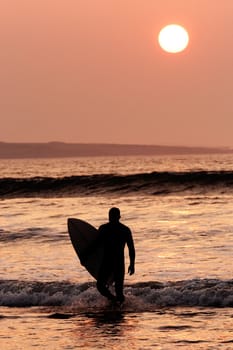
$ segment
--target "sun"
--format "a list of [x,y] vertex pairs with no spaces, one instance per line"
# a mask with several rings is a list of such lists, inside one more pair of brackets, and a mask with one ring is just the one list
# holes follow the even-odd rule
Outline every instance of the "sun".
[[189,41],[189,37],[188,33],[186,29],[180,25],[176,24],[170,24],[161,29],[158,36],[158,41],[161,48],[165,51],[171,53],[177,53],[182,51],[185,50],[188,45]]

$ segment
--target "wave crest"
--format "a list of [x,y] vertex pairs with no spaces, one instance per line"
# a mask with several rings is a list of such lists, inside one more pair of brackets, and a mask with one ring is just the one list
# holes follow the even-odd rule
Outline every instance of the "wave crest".
[[74,176],[58,178],[43,177],[21,178],[4,178],[0,179],[0,198],[32,197],[37,196],[47,197],[70,196],[93,195],[104,195],[115,192],[129,194],[134,194],[161,195],[191,193],[205,193],[211,191],[219,191],[228,193],[233,191],[233,171],[215,171],[211,172],[203,171],[197,172],[160,172],[144,173],[127,175],[101,174],[82,176]]

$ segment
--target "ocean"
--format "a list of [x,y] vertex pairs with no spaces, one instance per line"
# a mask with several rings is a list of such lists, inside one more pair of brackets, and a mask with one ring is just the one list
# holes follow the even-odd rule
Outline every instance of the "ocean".
[[[44,159],[1,159],[0,180],[0,339],[1,349],[104,349],[189,349],[233,349],[233,162],[233,154],[210,155],[95,157]],[[136,270],[134,275],[125,277],[125,292],[126,300],[122,307],[113,307],[97,292],[94,280],[80,264],[70,242],[67,230],[67,218],[73,217],[82,219],[97,227],[108,220],[108,209],[114,205],[121,209],[121,221],[130,227],[133,233],[136,251]],[[126,250],[126,265],[130,261]]]

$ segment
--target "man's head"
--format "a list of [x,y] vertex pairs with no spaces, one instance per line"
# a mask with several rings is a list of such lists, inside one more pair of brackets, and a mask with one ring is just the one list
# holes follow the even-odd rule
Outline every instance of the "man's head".
[[112,207],[109,211],[109,221],[112,222],[118,222],[121,216],[120,215],[120,209],[116,207]]

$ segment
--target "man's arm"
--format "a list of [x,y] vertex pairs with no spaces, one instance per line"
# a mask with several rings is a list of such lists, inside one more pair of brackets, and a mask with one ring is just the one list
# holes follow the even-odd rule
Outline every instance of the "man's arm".
[[89,256],[93,254],[99,245],[103,244],[105,231],[103,225],[101,225],[98,230],[99,230],[100,234],[96,240],[92,242],[89,246],[82,254],[83,255],[79,255],[80,259],[82,265],[85,265],[86,260]]
[[131,231],[130,232],[130,228],[129,230],[127,242],[128,250],[129,250],[129,254],[130,264],[128,270],[129,275],[133,275],[135,271],[135,250],[134,243]]

